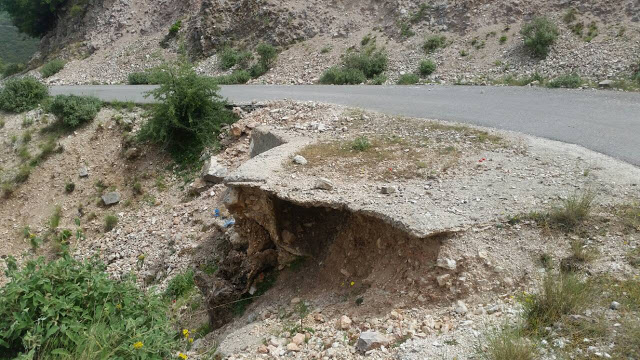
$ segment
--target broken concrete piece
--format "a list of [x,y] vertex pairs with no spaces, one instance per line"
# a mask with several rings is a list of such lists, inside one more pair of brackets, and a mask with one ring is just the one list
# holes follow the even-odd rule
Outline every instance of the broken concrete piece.
[[373,331],[367,331],[360,334],[356,344],[356,350],[363,352],[379,348],[382,346],[387,346],[389,343],[389,339],[381,333]]
[[267,151],[286,143],[286,141],[281,137],[273,133],[270,128],[265,126],[266,127],[259,127],[253,130],[251,135],[250,152],[250,157],[252,158]]
[[103,195],[102,198],[104,205],[108,206],[116,204],[121,200],[120,194],[117,192],[110,192]]
[[202,179],[208,182],[217,184],[218,183],[222,183],[227,174],[227,168],[220,164],[215,156],[213,156],[204,164],[201,175]]
[[325,178],[320,178],[315,182],[314,189],[317,189],[329,191],[332,190],[334,186],[332,182],[329,180]]

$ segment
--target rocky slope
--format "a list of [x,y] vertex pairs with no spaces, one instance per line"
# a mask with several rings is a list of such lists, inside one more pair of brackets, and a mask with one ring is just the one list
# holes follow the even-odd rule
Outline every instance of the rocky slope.
[[[414,71],[419,61],[426,57],[421,47],[426,36],[437,33],[447,36],[450,42],[449,46],[430,55],[438,64],[438,71],[427,81],[483,83],[509,75],[522,76],[536,71],[547,77],[576,72],[593,80],[628,76],[640,50],[640,4],[634,0],[598,1],[443,1],[437,2],[364,0],[352,1],[259,1],[255,0],[235,1],[209,0],[182,2],[165,0],[159,1],[102,0],[91,3],[85,13],[80,16],[63,18],[57,28],[42,41],[40,59],[62,56],[73,60],[64,71],[47,81],[58,84],[93,83],[120,83],[126,80],[128,73],[156,65],[164,58],[173,58],[180,42],[184,43],[204,74],[220,74],[215,53],[225,46],[252,49],[258,42],[265,41],[278,46],[281,52],[280,58],[274,69],[256,82],[269,83],[313,83],[327,67],[338,62],[345,49],[358,44],[365,35],[372,33],[389,52],[390,64],[387,74],[392,82],[402,73]],[[550,15],[559,25],[562,35],[548,58],[542,61],[532,59],[524,50],[519,32],[522,22],[538,14]],[[163,48],[159,44],[167,36],[169,27],[180,19],[182,25],[178,35]],[[576,9],[576,18],[569,23],[562,21],[568,9]],[[570,29],[577,23],[583,23],[586,29],[582,35],[577,35]],[[587,29],[592,25],[591,39],[585,40]]]

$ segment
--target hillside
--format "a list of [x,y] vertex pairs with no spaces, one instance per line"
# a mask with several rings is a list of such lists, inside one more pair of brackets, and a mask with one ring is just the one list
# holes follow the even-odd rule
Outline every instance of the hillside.
[[[165,59],[174,57],[180,44],[184,44],[202,73],[210,75],[224,74],[217,56],[225,47],[253,51],[259,42],[266,42],[277,46],[281,54],[271,72],[253,81],[259,83],[295,84],[316,82],[327,68],[338,63],[347,49],[359,47],[365,38],[375,39],[378,47],[386,50],[389,60],[385,74],[387,83],[393,83],[404,74],[416,72],[420,60],[432,59],[438,68],[421,82],[476,84],[517,83],[535,73],[540,78],[549,79],[573,73],[593,82],[609,79],[628,79],[636,69],[640,52],[640,3],[631,0],[558,2],[545,0],[530,2],[504,1],[448,1],[442,2],[400,1],[381,2],[369,0],[347,1],[249,1],[234,2],[205,0],[192,2],[107,0],[93,3],[82,16],[63,18],[56,29],[43,40],[43,53],[74,59],[63,72],[48,81],[56,84],[124,83],[129,73],[153,67]],[[532,57],[524,47],[520,28],[535,15],[547,15],[558,27],[559,37],[544,60]],[[442,45],[425,51],[425,40],[435,35],[446,37]],[[175,33],[168,32],[173,24],[180,24]]]
[[12,25],[11,21],[6,13],[0,12],[0,60],[6,63],[25,63],[29,61],[38,48],[39,41],[19,33],[16,28]]

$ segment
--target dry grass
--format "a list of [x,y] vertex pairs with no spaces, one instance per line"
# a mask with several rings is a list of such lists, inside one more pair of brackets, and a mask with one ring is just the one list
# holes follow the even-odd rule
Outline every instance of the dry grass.
[[620,218],[627,231],[632,230],[636,231],[640,231],[640,203],[634,203],[620,206],[618,213],[618,215]]
[[488,335],[484,345],[480,347],[477,351],[480,359],[489,360],[532,360],[537,359],[537,348],[530,340],[523,336],[519,328],[508,326],[500,332],[495,332]]

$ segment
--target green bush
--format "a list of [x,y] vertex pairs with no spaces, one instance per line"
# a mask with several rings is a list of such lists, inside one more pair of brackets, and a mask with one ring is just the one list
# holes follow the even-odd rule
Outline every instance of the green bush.
[[164,295],[170,298],[175,299],[184,295],[191,291],[195,287],[194,276],[194,271],[190,269],[182,273],[177,274],[174,278],[169,281],[167,288]]
[[360,84],[366,81],[366,76],[361,70],[357,69],[351,69],[339,67],[332,67],[325,71],[319,80],[319,84],[324,84],[347,85],[345,84],[355,85]]
[[524,38],[524,45],[536,56],[542,58],[546,57],[549,52],[550,48],[555,42],[559,34],[557,26],[552,21],[545,17],[536,17],[530,22],[524,25],[521,30],[521,33]]
[[548,86],[552,88],[578,88],[584,83],[583,79],[579,75],[574,73],[575,74],[569,74],[560,76],[548,82]]
[[428,60],[424,60],[420,62],[419,68],[419,72],[422,76],[426,76],[430,75],[435,72],[436,68],[437,67],[435,62],[429,59]]
[[220,67],[223,70],[227,70],[235,66],[238,60],[238,55],[237,51],[231,48],[227,47],[222,50],[219,55],[219,59]]
[[261,43],[257,46],[256,51],[260,57],[259,62],[269,68],[274,64],[277,58],[277,50],[272,45],[265,43]]
[[500,44],[504,44],[506,43],[508,39],[507,36],[504,35],[499,38],[499,42]]
[[263,75],[268,72],[269,68],[265,65],[259,62],[255,64],[249,69],[250,76],[253,78],[257,78]]
[[178,33],[182,26],[182,24],[181,20],[177,20],[169,29],[169,32],[170,36],[174,36]]
[[30,110],[34,108],[42,101],[48,97],[48,88],[33,77],[24,77],[19,79],[12,79],[5,82],[4,87],[0,93],[0,110],[18,113]]
[[222,85],[245,84],[250,80],[252,76],[248,71],[244,70],[236,70],[231,73],[232,74],[219,76],[214,78],[214,81],[219,84]]
[[419,79],[418,75],[412,73],[408,73],[408,74],[401,75],[397,82],[398,85],[410,85],[418,83]]
[[148,95],[161,100],[159,104],[154,105],[150,112],[151,117],[143,126],[139,133],[140,138],[165,146],[176,158],[189,154],[198,154],[205,146],[214,145],[221,127],[234,122],[236,117],[226,107],[226,102],[221,99],[217,92],[219,88],[215,79],[198,75],[189,63],[184,60],[174,65],[164,65],[167,77],[160,87],[152,91]]
[[156,68],[152,68],[147,70],[143,72],[135,72],[128,75],[128,85],[156,85],[162,83],[165,79],[167,75],[165,72],[160,69]]
[[385,84],[388,79],[384,74],[379,74],[375,76],[370,80],[369,84],[374,85],[381,85]]
[[43,67],[39,70],[43,78],[47,78],[56,74],[63,69],[66,64],[65,60],[60,59],[56,59],[49,62],[42,66]]
[[71,95],[57,95],[45,105],[45,110],[55,115],[64,126],[71,129],[75,128],[94,119],[102,107],[102,102],[98,99],[94,97],[90,97]]
[[58,18],[62,17],[65,7],[68,3],[68,0],[3,0],[0,4],[0,9],[6,11],[10,16],[13,23],[19,31],[34,37],[42,37],[56,25]]
[[6,272],[9,282],[0,289],[0,352],[4,358],[39,359],[166,359],[173,357],[176,347],[175,334],[166,315],[166,305],[159,296],[148,294],[140,290],[130,278],[120,281],[110,279],[104,264],[93,260],[80,262],[65,254],[62,258],[48,263],[42,258],[28,262],[19,270],[14,258],[8,258]]
[[423,44],[422,48],[427,54],[431,53],[435,51],[440,48],[445,48],[447,44],[447,40],[446,36],[442,35],[434,35],[429,37],[428,37]]
[[23,72],[26,68],[25,64],[19,63],[14,63],[10,64],[6,64],[4,68],[2,74],[3,78],[4,78]]

